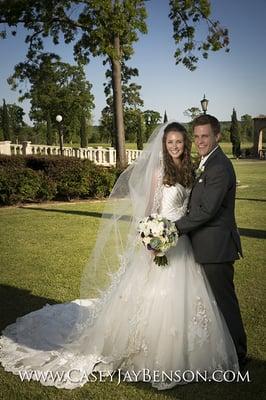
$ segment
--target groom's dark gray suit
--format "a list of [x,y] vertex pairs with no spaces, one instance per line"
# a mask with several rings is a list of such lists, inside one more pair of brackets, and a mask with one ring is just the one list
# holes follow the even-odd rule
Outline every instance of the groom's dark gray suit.
[[226,321],[237,351],[240,363],[245,359],[247,347],[246,342],[246,336],[242,321],[238,302],[234,287],[233,279],[234,271],[233,265],[234,261],[242,256],[242,252],[240,239],[235,220],[235,215],[234,211],[235,205],[236,179],[235,173],[231,162],[223,152],[219,146],[207,159],[204,166],[204,171],[196,180],[191,192],[188,206],[187,215],[176,221],[176,225],[180,233],[187,233],[190,237],[196,261],[202,265],[206,274],[218,305]]

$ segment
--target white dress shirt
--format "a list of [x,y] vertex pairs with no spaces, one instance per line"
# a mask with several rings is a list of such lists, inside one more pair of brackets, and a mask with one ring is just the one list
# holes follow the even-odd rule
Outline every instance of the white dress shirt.
[[200,165],[199,163],[199,168],[201,168],[205,163],[209,157],[219,146],[217,145],[212,151],[205,156],[201,158]]

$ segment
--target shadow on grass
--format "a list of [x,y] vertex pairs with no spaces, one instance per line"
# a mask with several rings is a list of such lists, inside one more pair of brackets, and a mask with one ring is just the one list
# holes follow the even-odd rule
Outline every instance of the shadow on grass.
[[1,306],[0,323],[0,332],[9,324],[13,323],[17,318],[22,316],[28,313],[39,309],[43,307],[46,303],[53,304],[59,303],[56,300],[37,296],[33,295],[29,290],[17,288],[12,286],[6,285],[0,285],[0,302]]
[[265,239],[266,237],[266,231],[264,230],[253,229],[245,228],[239,228],[240,237],[241,236],[250,237],[254,238]]
[[[52,212],[59,213],[71,214],[75,215],[88,216],[96,218],[100,218],[102,217],[102,213],[97,212],[83,211],[69,210],[59,209],[41,208],[29,207],[25,207],[26,210],[27,209],[38,211]],[[245,228],[239,228],[239,232],[241,236],[256,238],[261,238],[265,239],[266,237],[266,231],[262,230],[253,229]],[[128,221],[130,220],[130,216],[124,215],[121,219],[121,220]],[[104,213],[104,218],[109,219],[113,216],[110,214],[106,213],[105,215]]]
[[60,348],[64,344],[69,341],[70,337],[79,326],[80,318],[84,321],[88,320],[94,307],[87,306],[94,303],[89,300],[79,304],[75,302],[59,303],[52,299],[45,298],[32,295],[30,291],[5,285],[0,285],[1,293],[0,301],[3,306],[4,314],[0,316],[1,325],[0,326],[1,330],[12,323],[16,322],[16,331],[8,328],[5,332],[5,336],[10,338],[19,345],[25,345],[29,348],[40,350],[54,350]]
[[236,197],[236,200],[252,201],[259,202],[266,202],[266,199],[262,199],[248,198],[244,198]]
[[[20,207],[20,208],[28,210],[41,211],[59,213],[70,214],[74,215],[87,216],[97,218],[102,218],[103,214],[100,212],[82,211],[74,210],[54,209],[47,208],[33,207],[22,207],[24,206]],[[104,216],[104,218],[108,219],[112,218],[113,214],[105,213]],[[123,215],[121,219],[126,221],[130,220],[130,217],[126,215]]]

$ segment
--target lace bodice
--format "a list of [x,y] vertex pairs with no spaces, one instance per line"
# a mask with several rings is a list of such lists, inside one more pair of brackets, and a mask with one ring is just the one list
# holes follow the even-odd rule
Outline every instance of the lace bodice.
[[162,197],[160,210],[160,214],[165,217],[173,221],[175,221],[179,219],[185,214],[187,207],[190,190],[184,187],[178,183],[174,186],[169,186],[163,185],[162,192]]

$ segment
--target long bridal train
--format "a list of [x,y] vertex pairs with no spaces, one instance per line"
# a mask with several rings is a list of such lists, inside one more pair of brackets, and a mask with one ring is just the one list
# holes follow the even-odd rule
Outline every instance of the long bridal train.
[[[108,374],[119,369],[122,374],[131,375],[141,382],[147,378],[139,371],[157,371],[161,378],[151,379],[152,386],[158,389],[168,389],[185,381],[163,379],[163,373],[170,376],[175,371],[192,371],[206,373],[210,378],[215,370],[227,370],[238,371],[238,363],[235,348],[224,319],[218,309],[207,280],[200,265],[196,264],[188,237],[184,235],[179,238],[177,245],[168,252],[168,267],[162,268],[155,265],[147,251],[143,248],[137,248],[129,266],[124,271],[122,266],[113,284],[101,299],[77,300],[66,304],[48,305],[37,311],[27,314],[5,329],[0,340],[0,360],[5,370],[19,375],[24,370],[31,371],[60,373],[65,370],[64,379],[56,379],[48,374],[47,380],[41,379],[41,384],[71,389],[82,386],[88,381],[87,377],[93,372],[99,371]],[[184,214],[184,201],[188,195],[183,185],[178,185],[163,188],[162,215],[174,221]],[[83,320],[77,319],[79,314],[83,314]],[[74,334],[75,340],[71,341],[70,333]],[[69,371],[74,371],[71,376],[67,375]],[[33,373],[32,379],[37,379]]]

